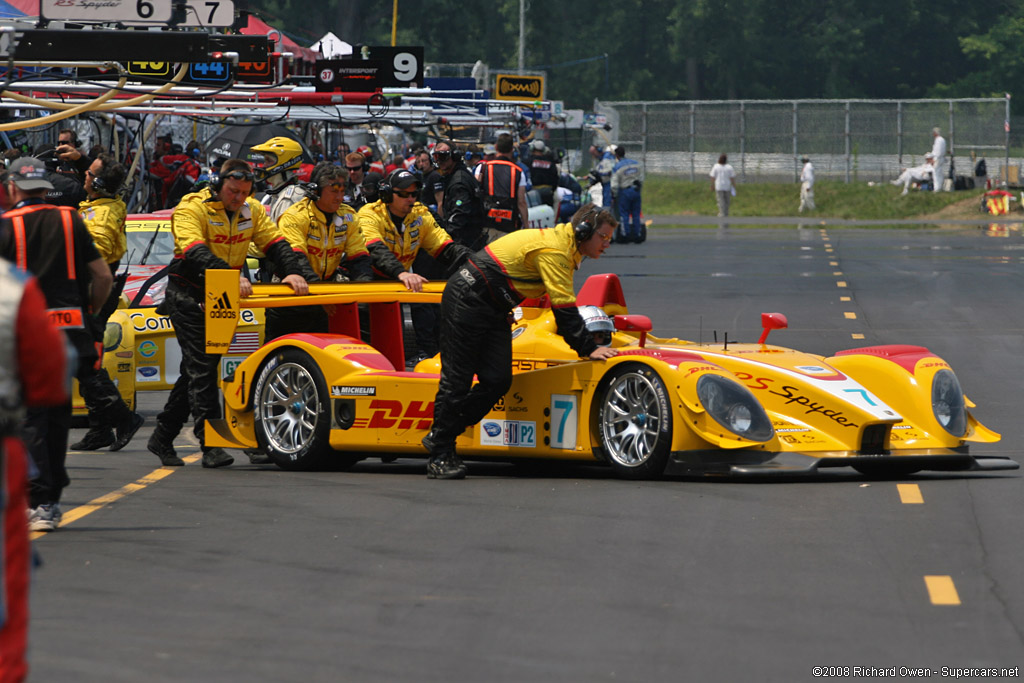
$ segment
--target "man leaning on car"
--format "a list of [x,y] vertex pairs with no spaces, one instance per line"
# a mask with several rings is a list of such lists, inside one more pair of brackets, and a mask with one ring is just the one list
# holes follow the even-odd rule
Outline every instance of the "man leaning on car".
[[252,294],[252,285],[241,272],[250,243],[254,243],[286,273],[282,281],[300,295],[309,293],[301,255],[295,252],[259,202],[251,196],[254,178],[252,167],[242,159],[229,159],[221,166],[219,175],[205,188],[182,198],[173,215],[171,227],[175,242],[175,255],[171,262],[166,297],[157,312],[170,315],[182,353],[181,373],[173,388],[147,447],[167,466],[184,465],[173,448],[173,442],[191,413],[194,419],[194,430],[202,449],[202,466],[210,468],[230,465],[234,460],[225,450],[204,444],[205,420],[219,417],[218,375],[220,355],[206,353],[204,303],[205,271],[209,269],[233,269],[239,271],[241,297]]

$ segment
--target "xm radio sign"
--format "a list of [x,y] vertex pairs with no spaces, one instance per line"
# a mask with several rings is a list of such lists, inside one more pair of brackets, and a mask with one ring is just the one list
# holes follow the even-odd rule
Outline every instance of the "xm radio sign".
[[500,100],[533,100],[544,99],[544,76],[517,75],[513,74],[496,74],[496,81],[494,98]]

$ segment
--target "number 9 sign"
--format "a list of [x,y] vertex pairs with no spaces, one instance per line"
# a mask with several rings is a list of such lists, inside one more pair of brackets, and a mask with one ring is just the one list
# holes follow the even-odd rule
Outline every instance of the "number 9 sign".
[[396,79],[403,82],[407,82],[415,80],[419,71],[419,61],[416,56],[410,52],[400,52],[394,55],[393,62],[394,75]]

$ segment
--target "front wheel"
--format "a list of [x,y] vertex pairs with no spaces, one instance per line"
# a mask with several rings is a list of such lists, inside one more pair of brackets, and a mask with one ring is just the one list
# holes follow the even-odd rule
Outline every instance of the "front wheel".
[[662,476],[669,458],[673,425],[671,406],[665,384],[654,370],[645,364],[622,364],[612,372],[606,389],[597,402],[597,422],[600,440],[606,458],[618,475],[628,479],[655,479]]
[[254,396],[255,430],[259,445],[279,467],[288,470],[308,470],[321,468],[336,455],[329,445],[330,419],[330,401],[327,386],[322,372],[312,357],[300,349],[289,348],[273,353],[264,363],[258,375]]

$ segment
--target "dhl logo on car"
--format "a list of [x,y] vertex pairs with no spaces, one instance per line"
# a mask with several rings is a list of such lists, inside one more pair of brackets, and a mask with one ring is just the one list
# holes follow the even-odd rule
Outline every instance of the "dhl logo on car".
[[434,401],[413,401],[407,404],[394,400],[376,399],[370,402],[369,409],[373,411],[369,418],[358,418],[354,420],[353,427],[370,429],[391,428],[402,430],[414,429],[421,430],[429,429],[433,419]]

